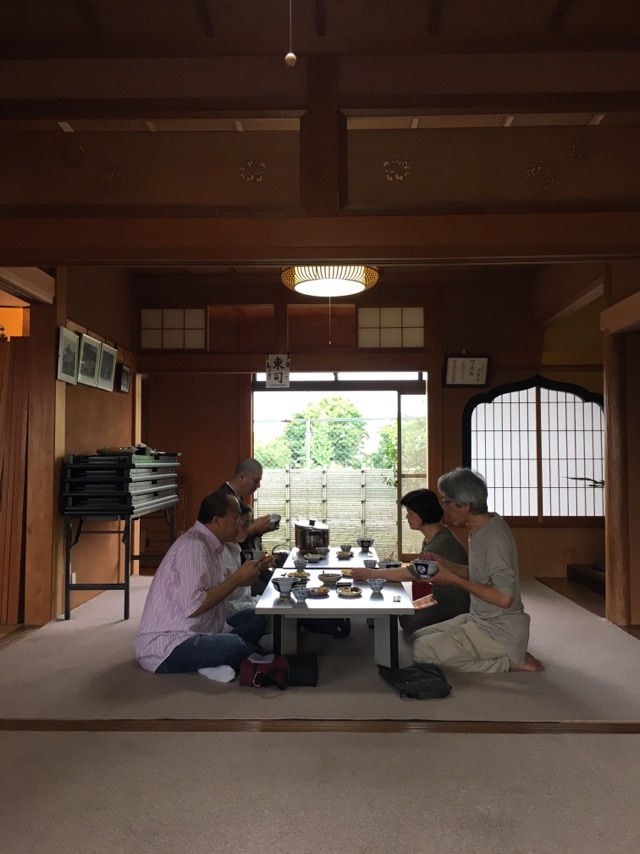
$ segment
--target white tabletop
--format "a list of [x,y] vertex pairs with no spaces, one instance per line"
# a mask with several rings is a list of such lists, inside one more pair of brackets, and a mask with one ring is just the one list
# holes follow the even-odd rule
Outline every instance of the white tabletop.
[[[279,593],[270,582],[256,605],[256,613],[281,615],[301,619],[307,617],[343,617],[360,615],[366,617],[379,617],[393,615],[414,614],[414,608],[412,602],[410,583],[398,582],[387,582],[380,593],[374,593],[365,581],[355,583],[363,591],[359,597],[348,598],[339,596],[335,586],[329,587],[328,597],[318,598],[309,598],[299,603],[292,595],[282,600]],[[317,575],[324,570],[309,567],[305,570],[311,575],[307,586],[313,587],[323,586]],[[286,567],[281,570],[276,570],[273,578],[286,577],[289,571]]]
[[[352,556],[347,559],[338,558],[337,555],[340,551],[340,547],[331,547],[329,553],[321,561],[307,564],[306,571],[315,570],[321,571],[360,568],[364,568],[364,560],[367,559],[378,561],[378,556],[375,549],[371,548],[367,551],[363,551],[357,546],[352,547]],[[283,567],[284,570],[289,571],[295,570],[294,560],[300,556],[297,548],[293,548],[288,557]]]

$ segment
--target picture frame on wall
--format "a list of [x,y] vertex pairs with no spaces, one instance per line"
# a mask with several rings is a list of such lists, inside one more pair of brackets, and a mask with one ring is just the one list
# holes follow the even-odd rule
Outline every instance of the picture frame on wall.
[[116,386],[119,391],[124,393],[128,393],[130,389],[131,379],[131,369],[121,362],[118,366],[118,373],[116,382]]
[[87,334],[83,333],[80,337],[80,343],[77,382],[96,387],[97,384],[100,358],[101,342]]
[[117,360],[117,350],[103,342],[100,349],[99,364],[97,382],[97,387],[104,390],[113,391]]
[[479,387],[486,386],[488,382],[489,356],[485,355],[470,355],[465,354],[445,356],[444,386],[467,387]]
[[58,363],[57,375],[57,379],[72,384],[77,384],[79,357],[79,335],[69,330],[65,327],[59,327],[59,334]]

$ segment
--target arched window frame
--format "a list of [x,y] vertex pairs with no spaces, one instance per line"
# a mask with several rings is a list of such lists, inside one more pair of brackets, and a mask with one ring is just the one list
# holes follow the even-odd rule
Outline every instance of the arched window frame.
[[[486,393],[476,395],[468,401],[463,411],[462,424],[462,458],[464,466],[475,467],[472,458],[472,423],[473,413],[480,404],[491,403],[501,396],[536,388],[536,460],[537,480],[535,486],[537,507],[537,514],[519,515],[504,514],[513,521],[524,524],[548,523],[579,525],[604,525],[603,515],[572,515],[544,514],[542,494],[545,482],[542,477],[541,442],[541,433],[539,390],[543,389],[571,394],[586,403],[595,403],[603,410],[604,402],[602,394],[591,392],[583,387],[569,383],[555,381],[536,374],[528,380],[506,384],[495,388]],[[604,482],[586,477],[582,489],[596,489],[604,487]],[[491,490],[494,486],[488,476],[487,481]]]

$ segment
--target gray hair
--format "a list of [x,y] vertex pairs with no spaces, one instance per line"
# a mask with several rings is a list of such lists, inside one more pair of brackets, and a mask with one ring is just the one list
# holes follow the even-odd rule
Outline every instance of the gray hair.
[[438,489],[442,495],[452,500],[456,505],[460,506],[466,503],[470,504],[470,511],[472,515],[479,515],[488,512],[487,500],[488,490],[486,483],[482,475],[467,468],[459,467],[443,475],[438,480]]
[[261,476],[263,469],[262,464],[254,458],[246,458],[238,462],[234,474],[235,476],[243,474],[251,476]]

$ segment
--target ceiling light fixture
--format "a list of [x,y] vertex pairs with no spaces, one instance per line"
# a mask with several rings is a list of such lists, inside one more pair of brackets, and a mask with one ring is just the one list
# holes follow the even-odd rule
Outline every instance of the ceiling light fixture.
[[378,271],[376,267],[365,265],[311,265],[307,266],[293,266],[285,267],[281,273],[282,282],[289,288],[294,291],[305,295],[319,297],[339,297],[359,293],[374,286],[378,280]]

